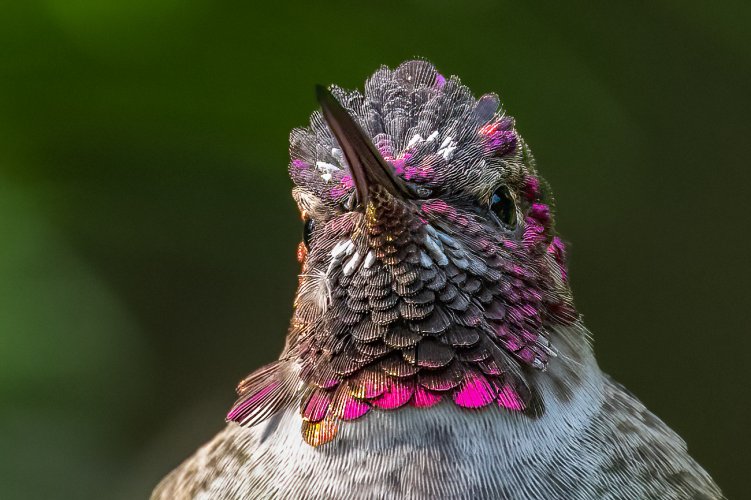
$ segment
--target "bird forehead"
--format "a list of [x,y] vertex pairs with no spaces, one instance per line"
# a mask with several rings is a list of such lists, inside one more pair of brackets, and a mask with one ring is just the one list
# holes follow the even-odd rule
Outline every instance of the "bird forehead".
[[[360,126],[383,158],[401,179],[422,189],[426,197],[437,191],[482,198],[499,182],[517,179],[532,168],[525,160],[525,147],[515,128],[513,119],[504,112],[496,95],[491,93],[476,99],[457,77],[446,78],[426,61],[409,61],[392,70],[383,66],[366,81],[364,93],[332,87],[332,92]],[[290,174],[295,185],[321,200],[324,205],[339,205],[353,193],[354,183],[347,161],[339,145],[320,114],[317,110],[312,116],[309,127],[294,130],[290,137]]]

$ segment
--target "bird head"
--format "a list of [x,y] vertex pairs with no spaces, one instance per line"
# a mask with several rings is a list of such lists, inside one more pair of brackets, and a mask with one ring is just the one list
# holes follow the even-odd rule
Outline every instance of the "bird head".
[[475,98],[457,77],[445,78],[427,61],[409,61],[392,70],[382,66],[366,83],[364,92],[316,88],[321,111],[313,113],[309,127],[292,131],[289,171],[295,186],[292,192],[302,215],[304,236],[297,253],[302,266],[293,319],[283,358],[293,360],[299,381],[304,438],[314,446],[332,440],[339,422],[359,418],[373,409],[392,410],[408,405],[430,408],[443,400],[468,408],[495,406],[502,410],[538,414],[543,411],[528,374],[545,369],[556,352],[555,326],[577,321],[566,273],[564,245],[555,234],[551,195],[538,174],[530,151],[494,93]]

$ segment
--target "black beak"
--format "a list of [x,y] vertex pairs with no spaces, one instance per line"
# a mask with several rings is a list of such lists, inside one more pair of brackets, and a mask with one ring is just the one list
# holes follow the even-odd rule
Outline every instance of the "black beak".
[[377,186],[381,187],[398,199],[405,199],[408,193],[404,183],[394,175],[392,167],[385,161],[361,128],[330,92],[323,86],[317,84],[316,89],[317,98],[322,109],[324,118],[339,144],[350,167],[357,193],[359,202],[365,206],[368,202],[370,190]]

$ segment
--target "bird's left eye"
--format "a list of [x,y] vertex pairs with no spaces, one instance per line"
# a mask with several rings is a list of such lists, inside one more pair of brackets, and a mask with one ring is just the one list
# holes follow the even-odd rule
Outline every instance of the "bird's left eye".
[[512,229],[516,227],[516,207],[513,199],[507,187],[505,186],[501,186],[495,191],[491,197],[489,206],[490,210],[505,227]]
[[307,218],[304,220],[303,231],[303,242],[306,248],[309,248],[310,242],[315,224],[314,220],[311,218]]

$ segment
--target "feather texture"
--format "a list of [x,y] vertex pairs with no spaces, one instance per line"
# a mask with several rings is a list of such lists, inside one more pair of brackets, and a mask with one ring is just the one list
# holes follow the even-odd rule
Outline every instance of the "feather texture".
[[[313,113],[309,126],[291,132],[289,172],[295,185],[293,194],[304,217],[315,222],[299,256],[303,267],[287,344],[279,361],[258,369],[241,382],[227,429],[161,483],[152,498],[563,498],[579,500],[598,498],[722,498],[719,489],[687,453],[684,442],[623,389],[599,372],[569,289],[565,246],[554,230],[553,201],[536,170],[534,158],[494,93],[476,98],[455,76],[447,79],[426,61],[409,61],[392,70],[383,66],[366,82],[364,92],[330,88],[343,110],[326,101],[329,123],[320,112]],[[377,159],[383,184],[363,185],[364,168],[330,129],[332,108],[352,126],[347,131]]]

